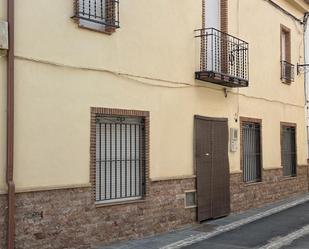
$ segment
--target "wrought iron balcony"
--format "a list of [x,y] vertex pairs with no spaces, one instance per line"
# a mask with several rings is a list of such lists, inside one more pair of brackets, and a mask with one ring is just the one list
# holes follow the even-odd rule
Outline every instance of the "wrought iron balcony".
[[285,82],[286,83],[290,83],[294,81],[294,65],[286,61],[281,61],[281,80]]
[[229,87],[247,87],[249,80],[249,58],[248,43],[242,40],[213,28],[202,29],[196,30],[197,33],[195,37],[198,38],[200,53],[198,67],[195,74],[195,78],[202,81],[210,82]]

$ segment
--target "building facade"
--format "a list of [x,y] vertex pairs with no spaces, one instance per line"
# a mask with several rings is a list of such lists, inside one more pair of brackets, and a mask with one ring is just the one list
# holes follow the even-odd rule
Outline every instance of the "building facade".
[[[304,17],[309,9],[309,5],[303,0],[218,0],[158,1],[134,0],[129,1],[95,0],[64,1],[60,0],[15,0],[15,68],[14,179],[16,192],[15,229],[15,248],[75,248],[94,248],[99,245],[161,233],[196,222],[227,215],[308,191],[307,138],[306,133],[304,72],[297,64],[304,64]],[[0,248],[6,248],[7,224],[6,145],[7,138],[6,119],[7,109],[6,98],[6,56],[0,57],[0,121],[0,208]],[[0,0],[0,20],[6,20],[6,0]]]

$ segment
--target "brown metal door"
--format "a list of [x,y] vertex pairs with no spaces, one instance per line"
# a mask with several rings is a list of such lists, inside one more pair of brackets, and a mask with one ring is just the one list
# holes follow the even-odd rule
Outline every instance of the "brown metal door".
[[198,221],[203,221],[211,218],[215,218],[228,215],[230,211],[229,173],[228,150],[228,128],[227,119],[219,119],[195,116],[195,159],[197,179],[197,190],[198,212]]
[[212,122],[208,120],[202,119],[198,117],[195,117],[195,158],[197,177],[197,191],[198,213],[197,215],[198,221],[202,221],[208,219],[212,217],[211,204],[212,199],[211,198],[212,186],[211,182],[212,170],[211,154],[212,150],[211,148],[212,132]]

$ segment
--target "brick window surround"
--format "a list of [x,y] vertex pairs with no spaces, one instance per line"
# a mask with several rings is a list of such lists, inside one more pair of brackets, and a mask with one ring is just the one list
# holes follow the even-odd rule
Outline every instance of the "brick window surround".
[[[280,135],[281,159],[281,165],[283,168],[285,164],[284,161],[284,157],[283,150],[284,146],[283,129],[289,127],[293,128],[295,129],[295,133],[294,138],[295,138],[294,142],[295,150],[295,170],[294,168],[295,174],[288,175],[290,176],[288,177],[293,177],[297,176],[297,127],[296,123],[282,122],[280,122]],[[284,173],[284,168],[283,170],[283,175]]]
[[[227,33],[228,33],[228,0],[221,0],[220,3],[220,21],[221,31]],[[202,3],[202,28],[205,28],[205,19],[207,4],[207,0],[203,0]]]
[[[262,182],[263,180],[263,149],[262,144],[263,142],[262,137],[263,139],[262,133],[263,135],[262,128],[263,128],[262,123],[262,119],[253,118],[245,117],[240,117],[240,158],[240,168],[243,173],[244,173],[244,169],[243,152],[243,131],[242,127],[243,123],[256,123],[260,125],[260,178],[258,182]],[[250,184],[250,182],[247,183]]]
[[[280,57],[281,55],[281,60],[284,60],[290,63],[291,63],[291,30],[287,27],[281,24],[280,27],[281,28],[280,35],[280,44],[281,50]],[[282,42],[282,36],[286,37],[285,38],[285,41],[283,45]],[[282,54],[285,53],[285,55]]]
[[292,65],[291,60],[291,30],[287,27],[281,24],[280,27],[280,53],[281,73],[281,79],[282,83],[289,84],[293,81],[294,81],[294,65]]
[[[220,0],[220,31],[225,32],[223,33],[228,33],[228,0]],[[228,47],[227,49],[228,44],[224,41],[221,45],[221,51],[222,49],[221,58],[221,63],[222,71],[223,73],[227,73],[227,57],[228,59],[227,53]],[[206,27],[206,19],[207,1],[209,0],[202,0],[202,28],[205,29]],[[201,47],[201,51],[200,64],[203,65],[202,68],[205,68],[205,60],[202,58],[205,58],[205,50],[206,52],[205,43],[205,37],[202,38]]]
[[[149,112],[147,111],[129,110],[119,109],[115,109],[99,107],[91,107],[90,140],[90,180],[92,188],[93,202],[97,201],[96,200],[96,121],[97,117],[110,115],[111,116],[139,117],[144,118],[144,125],[145,129],[144,134],[144,166],[144,184],[145,182],[144,191],[142,196],[142,200],[146,198],[149,191],[149,185],[150,181],[149,174]],[[104,204],[98,204],[99,206],[103,205],[113,205],[127,203],[120,200],[115,202]]]

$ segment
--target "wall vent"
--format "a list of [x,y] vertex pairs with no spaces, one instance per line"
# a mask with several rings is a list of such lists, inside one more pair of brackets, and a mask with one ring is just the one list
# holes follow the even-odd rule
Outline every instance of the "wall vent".
[[185,208],[193,208],[197,207],[196,194],[196,190],[191,190],[189,191],[185,191]]

